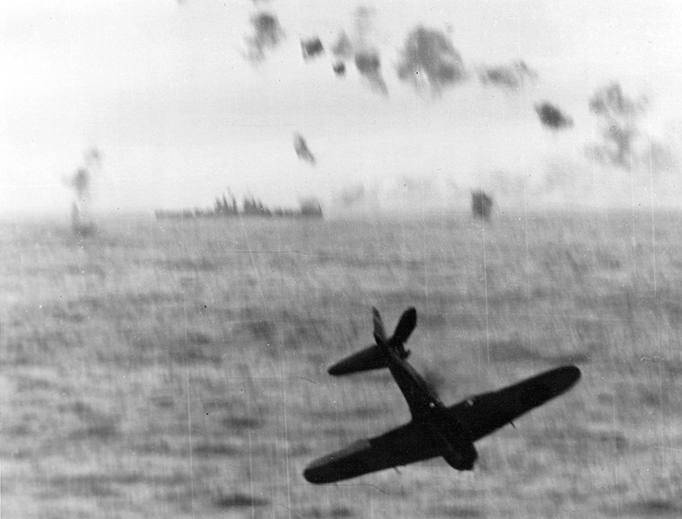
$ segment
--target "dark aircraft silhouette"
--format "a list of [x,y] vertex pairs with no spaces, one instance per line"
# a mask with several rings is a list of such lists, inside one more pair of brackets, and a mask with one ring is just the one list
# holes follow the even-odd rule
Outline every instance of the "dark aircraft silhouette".
[[357,441],[342,450],[322,457],[309,464],[303,474],[307,481],[317,484],[329,483],[352,478],[372,472],[404,465],[440,456],[456,470],[472,470],[477,457],[474,442],[510,423],[521,415],[570,389],[580,378],[580,370],[574,366],[566,366],[554,369],[499,390],[473,396],[455,405],[446,407],[435,392],[406,360],[410,353],[403,347],[417,323],[416,309],[411,308],[404,312],[392,337],[387,338],[379,312],[374,307],[374,336],[376,343],[332,366],[328,371],[331,375],[342,375],[387,367],[390,371],[404,396],[411,411],[412,421],[380,436]]

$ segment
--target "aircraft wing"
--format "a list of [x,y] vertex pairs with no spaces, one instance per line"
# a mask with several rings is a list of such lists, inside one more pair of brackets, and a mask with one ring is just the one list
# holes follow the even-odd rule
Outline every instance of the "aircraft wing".
[[442,445],[443,439],[432,432],[427,423],[411,422],[380,436],[355,442],[340,451],[322,457],[312,462],[304,471],[304,476],[307,481],[317,484],[329,483],[352,478],[372,472],[405,465],[443,455],[448,446]]
[[474,442],[509,423],[532,409],[541,405],[567,391],[578,381],[581,375],[580,370],[574,366],[564,366],[541,374],[494,392],[480,394],[447,409],[453,418],[467,429],[471,441]]

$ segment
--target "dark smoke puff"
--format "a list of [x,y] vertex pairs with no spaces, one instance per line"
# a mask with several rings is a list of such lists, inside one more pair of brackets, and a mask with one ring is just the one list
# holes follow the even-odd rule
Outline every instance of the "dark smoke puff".
[[525,82],[526,78],[533,80],[537,78],[537,74],[523,61],[518,61],[509,66],[490,67],[479,72],[479,78],[482,83],[509,89],[518,88]]
[[304,60],[307,60],[324,53],[324,48],[322,43],[319,37],[314,37],[308,40],[301,40],[302,53]]
[[301,159],[314,165],[316,163],[316,159],[309,149],[305,140],[300,134],[294,134],[294,146],[297,156]]
[[562,112],[559,108],[547,102],[534,106],[542,124],[547,127],[555,130],[567,128],[573,126],[573,120]]
[[437,30],[424,28],[419,26],[407,36],[402,52],[402,56],[397,68],[397,74],[400,79],[412,83],[417,89],[424,83],[419,74],[425,77],[434,92],[439,92],[443,87],[456,84],[465,80],[467,76],[461,56],[451,43],[445,34]]
[[376,53],[368,52],[364,52],[362,53],[358,53],[355,58],[355,62],[356,66],[360,72],[366,74],[370,74],[378,72],[380,68],[380,61],[379,57]]
[[388,93],[386,85],[380,73],[380,59],[379,54],[375,51],[366,50],[356,53],[355,58],[355,63],[356,67],[360,73],[367,78],[374,89],[386,95]]
[[277,18],[274,14],[266,12],[261,12],[251,17],[251,22],[254,32],[254,34],[246,38],[247,50],[247,58],[254,63],[263,61],[265,57],[265,50],[276,48],[283,40],[285,35],[281,27]]
[[489,220],[492,213],[493,199],[482,190],[472,191],[472,213],[474,217],[487,221]]
[[336,75],[341,77],[345,75],[346,71],[346,66],[344,62],[342,61],[338,61],[340,62],[336,62],[333,66],[333,70]]

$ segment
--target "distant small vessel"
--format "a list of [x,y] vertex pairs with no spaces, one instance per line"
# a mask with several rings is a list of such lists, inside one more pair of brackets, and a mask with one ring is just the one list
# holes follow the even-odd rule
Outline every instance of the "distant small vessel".
[[217,198],[213,209],[155,210],[156,219],[187,219],[210,218],[254,217],[263,218],[323,218],[323,213],[319,202],[313,198],[301,200],[298,209],[282,208],[271,209],[252,196],[244,198],[241,211],[239,210],[235,197],[231,195],[231,202],[228,202],[227,197],[223,195],[222,198]]

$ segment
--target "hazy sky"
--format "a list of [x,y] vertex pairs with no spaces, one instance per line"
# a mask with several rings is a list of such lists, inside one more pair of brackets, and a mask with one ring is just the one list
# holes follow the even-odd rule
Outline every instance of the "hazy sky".
[[[678,149],[682,125],[682,5],[679,1],[581,0],[335,2],[318,0],[273,0],[268,2],[193,0],[68,1],[2,0],[0,14],[0,212],[67,212],[74,195],[63,182],[84,162],[84,152],[93,145],[103,152],[102,167],[93,177],[94,206],[102,210],[141,210],[211,206],[214,197],[231,187],[238,197],[250,192],[270,204],[294,205],[301,196],[316,195],[329,207],[338,207],[354,197],[375,208],[415,207],[425,199],[434,208],[466,203],[468,189],[480,186],[495,192],[505,204],[581,202],[593,191],[592,204],[640,204],[647,200],[682,202],[679,172],[613,171],[585,160],[583,148],[598,135],[597,118],[588,111],[588,100],[595,90],[617,80],[631,96],[646,95],[650,100],[650,115],[641,121],[643,131]],[[396,69],[405,38],[418,24],[444,32],[458,51],[470,76],[468,81],[443,89],[439,96],[398,79]],[[343,29],[357,44],[379,52],[387,96],[374,89],[349,60],[345,78],[335,76],[330,48]],[[247,59],[247,39],[254,31],[249,18],[261,10],[276,14],[285,36],[279,47],[264,50],[264,60],[254,64]],[[513,90],[480,83],[475,74],[483,67],[507,65],[523,59],[538,77]],[[533,105],[549,100],[573,118],[574,127],[553,133],[540,124]],[[299,39],[319,36],[327,52],[308,63],[302,57]],[[301,134],[317,160],[314,164],[301,160],[294,151],[293,134]],[[367,6],[362,35],[358,36],[356,18],[360,6]],[[639,200],[640,185],[654,190]]]

